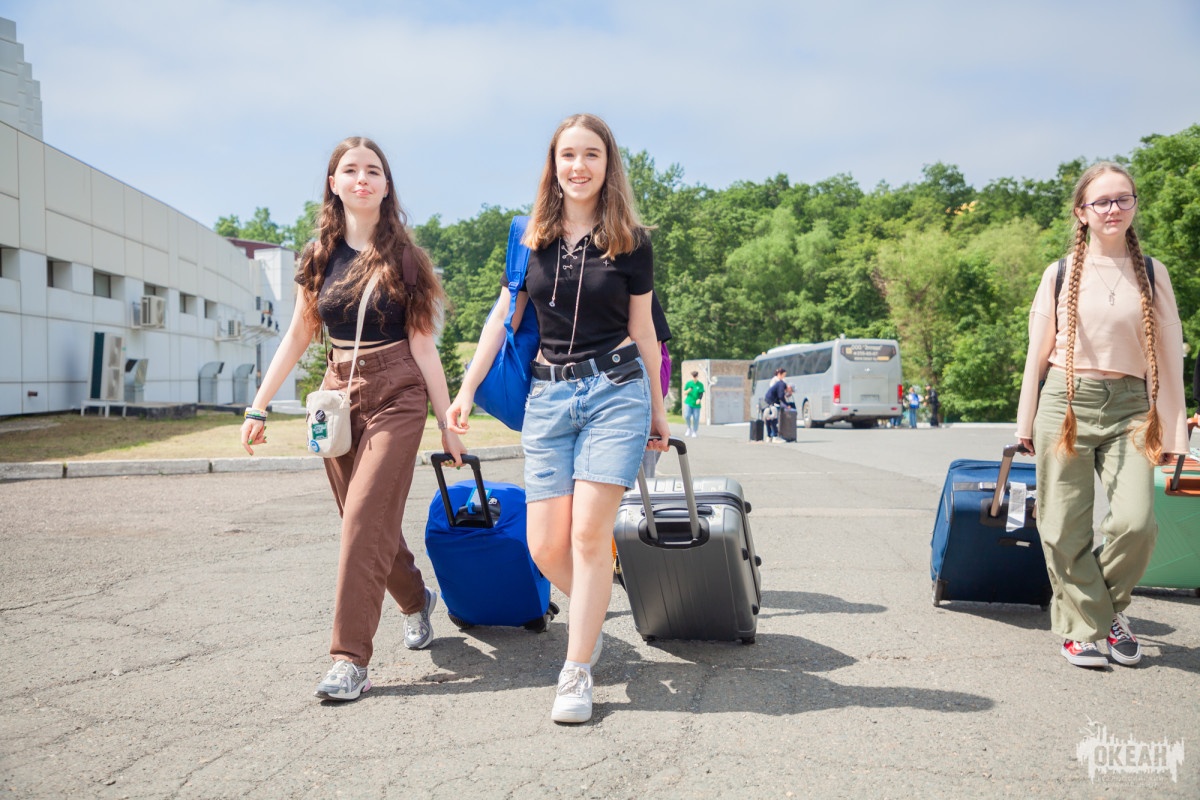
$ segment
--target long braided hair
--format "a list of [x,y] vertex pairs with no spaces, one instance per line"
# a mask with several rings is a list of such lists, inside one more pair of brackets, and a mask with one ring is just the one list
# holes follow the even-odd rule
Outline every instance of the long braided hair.
[[[1057,447],[1059,453],[1071,457],[1076,456],[1077,420],[1073,408],[1075,389],[1075,353],[1077,336],[1079,291],[1083,267],[1087,255],[1089,226],[1075,211],[1082,207],[1088,186],[1098,177],[1107,173],[1117,173],[1128,179],[1136,196],[1136,186],[1132,177],[1124,167],[1112,162],[1097,162],[1080,176],[1073,194],[1073,247],[1071,253],[1071,267],[1067,283],[1067,344],[1065,357],[1067,378],[1067,407]],[[1126,232],[1126,245],[1138,283],[1142,313],[1150,404],[1145,421],[1132,432],[1137,445],[1152,463],[1157,463],[1162,454],[1162,425],[1157,409],[1159,382],[1156,349],[1156,328],[1152,292],[1147,272],[1153,265],[1142,253],[1138,238],[1131,225]]]

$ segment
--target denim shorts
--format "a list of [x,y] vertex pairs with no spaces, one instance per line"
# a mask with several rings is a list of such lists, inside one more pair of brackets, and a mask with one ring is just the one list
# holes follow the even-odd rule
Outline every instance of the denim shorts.
[[650,432],[651,403],[648,377],[641,357],[609,372],[577,380],[533,380],[527,400],[522,440],[525,456],[525,483],[528,503],[574,493],[574,481],[580,480],[619,485],[627,489],[633,487]]

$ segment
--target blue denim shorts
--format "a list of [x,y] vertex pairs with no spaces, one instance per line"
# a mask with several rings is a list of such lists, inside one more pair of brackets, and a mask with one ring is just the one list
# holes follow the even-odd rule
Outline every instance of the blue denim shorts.
[[525,483],[528,503],[574,493],[574,481],[580,480],[619,485],[627,489],[633,487],[650,432],[651,401],[645,365],[640,357],[617,370],[578,380],[533,380],[527,400],[522,440],[525,456]]

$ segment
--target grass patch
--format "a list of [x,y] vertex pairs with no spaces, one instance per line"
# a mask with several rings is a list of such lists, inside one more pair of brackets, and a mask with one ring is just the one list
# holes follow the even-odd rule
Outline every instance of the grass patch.
[[[0,463],[47,461],[69,461],[248,457],[238,441],[242,417],[223,412],[199,411],[194,419],[152,419],[88,416],[68,413],[30,417],[14,417],[0,422]],[[254,447],[256,455],[273,456],[307,455],[304,418],[299,416],[273,415],[267,426],[267,445]],[[519,444],[521,436],[490,417],[472,416],[471,431],[463,440],[469,449],[502,444]],[[431,416],[427,420],[421,450],[441,449],[440,435]]]

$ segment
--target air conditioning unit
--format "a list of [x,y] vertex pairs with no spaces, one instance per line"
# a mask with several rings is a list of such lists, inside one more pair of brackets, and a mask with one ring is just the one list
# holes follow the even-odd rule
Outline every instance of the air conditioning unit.
[[217,339],[223,341],[240,340],[242,336],[242,322],[239,320],[227,319],[218,321]]
[[124,396],[123,372],[124,368],[124,342],[123,337],[108,333],[96,332],[93,337],[92,364],[89,395],[91,399],[120,402]]
[[140,298],[139,321],[139,326],[143,328],[165,328],[166,303],[165,298],[153,295],[145,295]]

